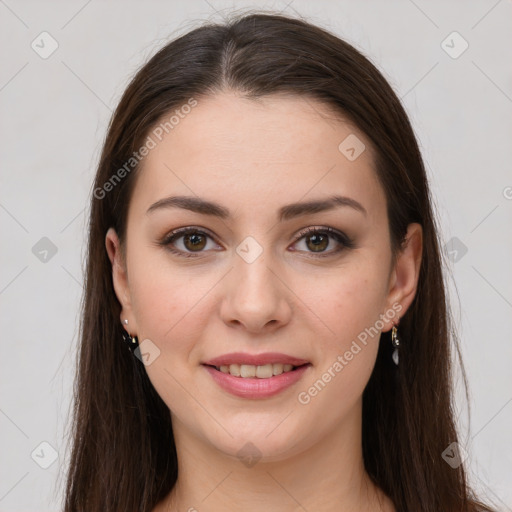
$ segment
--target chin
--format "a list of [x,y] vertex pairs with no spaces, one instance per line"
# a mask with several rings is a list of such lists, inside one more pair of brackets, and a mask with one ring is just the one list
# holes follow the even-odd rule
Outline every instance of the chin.
[[283,416],[274,421],[261,423],[260,428],[255,428],[254,421],[251,426],[251,420],[247,420],[243,428],[235,428],[226,424],[224,425],[228,431],[233,433],[233,438],[223,430],[217,431],[219,435],[213,438],[208,436],[209,443],[216,449],[228,456],[236,458],[249,467],[254,461],[263,462],[277,462],[291,457],[305,448],[302,440],[304,435],[294,429],[284,428],[282,422]]

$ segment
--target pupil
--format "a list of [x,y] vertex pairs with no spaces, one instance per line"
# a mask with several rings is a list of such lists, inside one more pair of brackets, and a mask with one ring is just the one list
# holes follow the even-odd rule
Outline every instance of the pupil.
[[[313,247],[316,249],[321,248],[319,249],[324,249],[326,248],[325,244],[326,238],[324,235],[320,235],[314,234],[316,235],[312,235],[308,238],[313,242]],[[323,238],[325,240],[320,240]],[[323,244],[323,246],[320,245]]]
[[203,238],[202,235],[196,234],[186,235],[186,241],[190,243],[193,246],[191,247],[196,249],[200,249],[204,247],[204,239],[202,244],[201,238]]

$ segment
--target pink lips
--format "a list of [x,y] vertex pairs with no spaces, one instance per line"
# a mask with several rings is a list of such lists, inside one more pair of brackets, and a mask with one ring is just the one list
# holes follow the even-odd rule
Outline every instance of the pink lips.
[[[268,353],[253,355],[242,353],[231,353],[206,361],[203,366],[217,384],[224,390],[236,396],[249,399],[259,399],[271,397],[288,388],[300,380],[311,365],[307,360],[301,359],[278,353]],[[243,364],[260,366],[273,363],[289,364],[298,367],[291,371],[267,378],[245,378],[233,376],[228,373],[224,373],[214,368],[222,365]]]
[[254,355],[238,352],[240,353],[231,353],[220,356],[204,362],[202,364],[213,366],[217,366],[235,364],[242,364],[260,366],[274,363],[279,364],[291,364],[294,366],[300,366],[309,363],[309,361],[290,356],[280,353],[265,353]]

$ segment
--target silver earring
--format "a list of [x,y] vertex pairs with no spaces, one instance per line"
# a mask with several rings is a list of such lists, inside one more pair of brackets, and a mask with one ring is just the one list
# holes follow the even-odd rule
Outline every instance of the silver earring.
[[[122,338],[125,344],[129,349],[133,354],[138,347],[138,337],[136,336],[132,336],[128,333],[125,330],[122,334]],[[124,319],[123,322],[124,325],[128,325],[128,319]]]
[[397,331],[397,327],[393,324],[391,336],[392,341],[392,345],[394,349],[392,356],[393,362],[394,360],[395,365],[399,366],[399,351],[400,341],[398,337]]

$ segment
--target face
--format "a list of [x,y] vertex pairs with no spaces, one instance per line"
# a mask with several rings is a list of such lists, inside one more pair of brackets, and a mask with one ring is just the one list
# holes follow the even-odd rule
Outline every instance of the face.
[[[335,118],[328,108],[316,101],[281,95],[251,101],[228,92],[202,99],[146,156],[129,206],[125,261],[121,258],[117,236],[111,228],[106,241],[113,268],[115,290],[122,307],[121,319],[129,319],[127,330],[138,337],[147,360],[146,371],[154,387],[170,409],[176,436],[188,435],[206,447],[234,456],[250,441],[260,456],[274,461],[306,450],[360,416],[362,394],[375,364],[381,330],[387,332],[408,307],[416,290],[420,248],[420,229],[411,224],[409,248],[392,268],[390,237],[384,192],[376,178],[370,141],[350,123]],[[355,153],[340,143],[350,136]],[[306,209],[303,203],[322,203]],[[235,376],[239,370],[252,377]],[[170,200],[179,196],[193,200]]]

